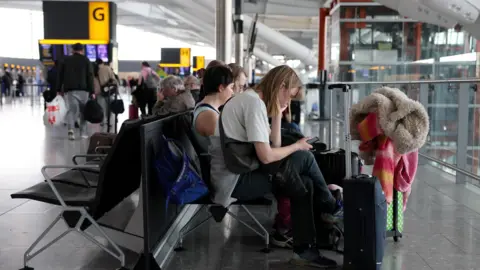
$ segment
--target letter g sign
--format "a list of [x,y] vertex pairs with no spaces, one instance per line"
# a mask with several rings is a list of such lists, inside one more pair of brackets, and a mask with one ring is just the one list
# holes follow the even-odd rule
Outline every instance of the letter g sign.
[[104,21],[105,17],[104,8],[102,7],[98,7],[93,10],[93,18],[97,21]]

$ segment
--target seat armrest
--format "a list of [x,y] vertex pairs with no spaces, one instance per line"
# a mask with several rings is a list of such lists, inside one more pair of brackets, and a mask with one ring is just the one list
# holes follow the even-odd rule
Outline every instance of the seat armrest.
[[94,151],[96,155],[97,154],[101,154],[99,152],[99,150],[106,149],[110,149],[113,147],[111,146],[97,146]]
[[77,159],[80,158],[88,158],[90,157],[95,158],[99,158],[103,160],[107,155],[108,154],[77,154],[72,157],[72,162],[76,165],[78,165]]

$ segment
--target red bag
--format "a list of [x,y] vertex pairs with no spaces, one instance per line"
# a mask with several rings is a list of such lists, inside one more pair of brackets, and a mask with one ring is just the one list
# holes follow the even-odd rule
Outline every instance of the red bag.
[[138,111],[138,107],[136,105],[132,104],[130,105],[129,106],[129,118],[130,120],[134,119],[138,119],[139,118]]

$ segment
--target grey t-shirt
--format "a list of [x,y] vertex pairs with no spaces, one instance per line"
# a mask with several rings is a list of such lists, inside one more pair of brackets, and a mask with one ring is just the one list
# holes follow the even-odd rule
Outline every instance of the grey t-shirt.
[[[265,103],[254,90],[247,90],[231,99],[224,108],[221,116],[224,129],[226,136],[233,139],[244,142],[258,142],[269,143],[269,138],[270,130]],[[231,196],[238,180],[239,175],[234,174],[226,168],[220,142],[219,131],[219,122],[217,122],[214,136],[211,137],[210,153],[211,157],[211,180],[215,190],[213,201],[226,207],[235,201]]]

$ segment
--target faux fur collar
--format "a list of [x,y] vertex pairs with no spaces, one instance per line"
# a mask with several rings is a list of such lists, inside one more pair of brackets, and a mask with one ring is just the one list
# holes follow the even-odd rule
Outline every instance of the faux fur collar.
[[422,147],[426,141],[427,136],[429,132],[429,119],[428,114],[422,104],[409,98],[400,90],[395,88],[384,87],[376,90],[371,94],[360,101],[359,103],[352,105],[350,113],[351,134],[354,141],[360,139],[359,134],[356,127],[369,113],[373,112],[377,114],[379,124],[385,135],[389,137],[393,142],[397,153],[402,154],[414,151]]

